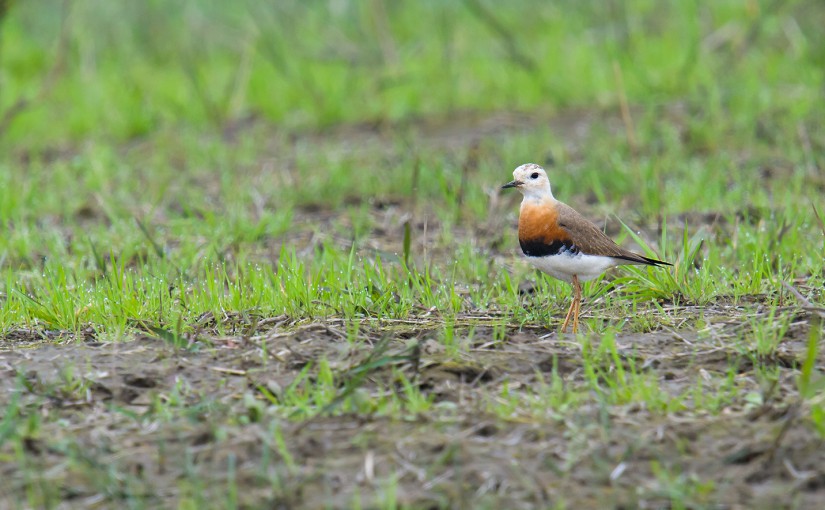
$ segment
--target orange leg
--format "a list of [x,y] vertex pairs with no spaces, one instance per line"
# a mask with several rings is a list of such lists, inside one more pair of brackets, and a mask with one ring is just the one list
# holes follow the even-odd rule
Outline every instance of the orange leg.
[[571,316],[572,316],[575,304],[575,299],[571,304],[568,310],[562,327],[561,330],[562,333],[565,332],[570,321]]
[[573,317],[573,334],[577,333],[581,303],[581,291],[582,291],[580,283],[576,275],[574,275],[573,278],[575,311]]
[[577,276],[575,274],[572,279],[573,289],[573,300],[567,313],[565,320],[561,329],[562,333],[566,330],[571,318],[573,319],[573,333],[577,333],[578,323],[578,316],[580,308],[581,296],[581,287]]

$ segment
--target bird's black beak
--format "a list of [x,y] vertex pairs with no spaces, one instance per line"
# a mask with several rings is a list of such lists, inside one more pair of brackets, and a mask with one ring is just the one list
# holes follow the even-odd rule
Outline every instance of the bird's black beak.
[[501,185],[501,189],[513,188],[517,188],[523,184],[523,182],[517,180],[513,180],[513,181],[507,183],[502,186]]

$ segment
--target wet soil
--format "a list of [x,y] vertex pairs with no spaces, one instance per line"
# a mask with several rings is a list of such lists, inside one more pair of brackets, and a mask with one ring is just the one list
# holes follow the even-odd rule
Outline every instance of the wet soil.
[[[588,386],[582,345],[544,329],[509,329],[502,340],[491,327],[476,327],[466,351],[452,357],[426,333],[384,341],[387,331],[365,327],[359,348],[346,341],[346,325],[336,321],[293,324],[285,317],[254,337],[201,338],[185,350],[148,336],[122,343],[44,342],[38,332],[27,345],[20,330],[13,344],[6,337],[0,357],[0,405],[6,415],[36,414],[40,426],[21,431],[25,453],[0,446],[0,479],[4,480],[0,501],[22,496],[35,473],[38,484],[48,484],[68,507],[111,507],[138,501],[148,507],[175,506],[196,484],[212,503],[227,498],[226,488],[235,485],[242,508],[348,508],[357,500],[383,502],[391,490],[399,503],[415,508],[528,508],[552,506],[562,501],[573,508],[666,508],[677,491],[697,508],[814,508],[825,494],[825,445],[805,419],[804,406],[796,394],[796,368],[805,350],[805,327],[784,342],[777,357],[759,362],[724,341],[724,335],[659,332],[619,336],[615,341],[620,363],[652,376],[668,394],[679,395],[703,377],[710,392],[730,378],[738,394],[714,412],[695,412],[689,397],[680,411],[666,412],[634,402],[611,406],[591,404],[531,412],[528,407],[515,407],[510,414],[492,411],[505,393],[535,396],[533,389],[555,376],[572,391]],[[378,351],[388,363],[371,369],[357,391],[374,396],[399,391],[399,372],[433,401],[427,412],[390,415],[344,412],[332,407],[312,418],[279,413],[277,404],[311,365],[324,358],[343,382]],[[761,388],[756,372],[767,367],[779,370],[775,388]],[[27,464],[26,477],[14,460],[22,455]],[[604,371],[616,370],[616,360],[604,360]],[[763,403],[748,401],[747,394],[765,395]]]

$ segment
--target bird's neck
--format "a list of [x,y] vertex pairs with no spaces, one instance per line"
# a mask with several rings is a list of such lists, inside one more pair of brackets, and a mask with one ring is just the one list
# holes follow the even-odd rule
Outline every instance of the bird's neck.
[[542,193],[525,193],[521,205],[521,209],[533,207],[550,206],[554,205],[557,201],[549,190]]

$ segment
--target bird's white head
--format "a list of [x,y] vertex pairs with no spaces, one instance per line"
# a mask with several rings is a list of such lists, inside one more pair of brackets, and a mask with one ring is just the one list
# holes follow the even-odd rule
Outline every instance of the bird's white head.
[[550,183],[544,169],[539,165],[532,163],[528,163],[517,167],[513,172],[514,180],[502,186],[502,188],[517,188],[524,196],[525,200],[535,200],[539,201],[554,198],[552,194]]

